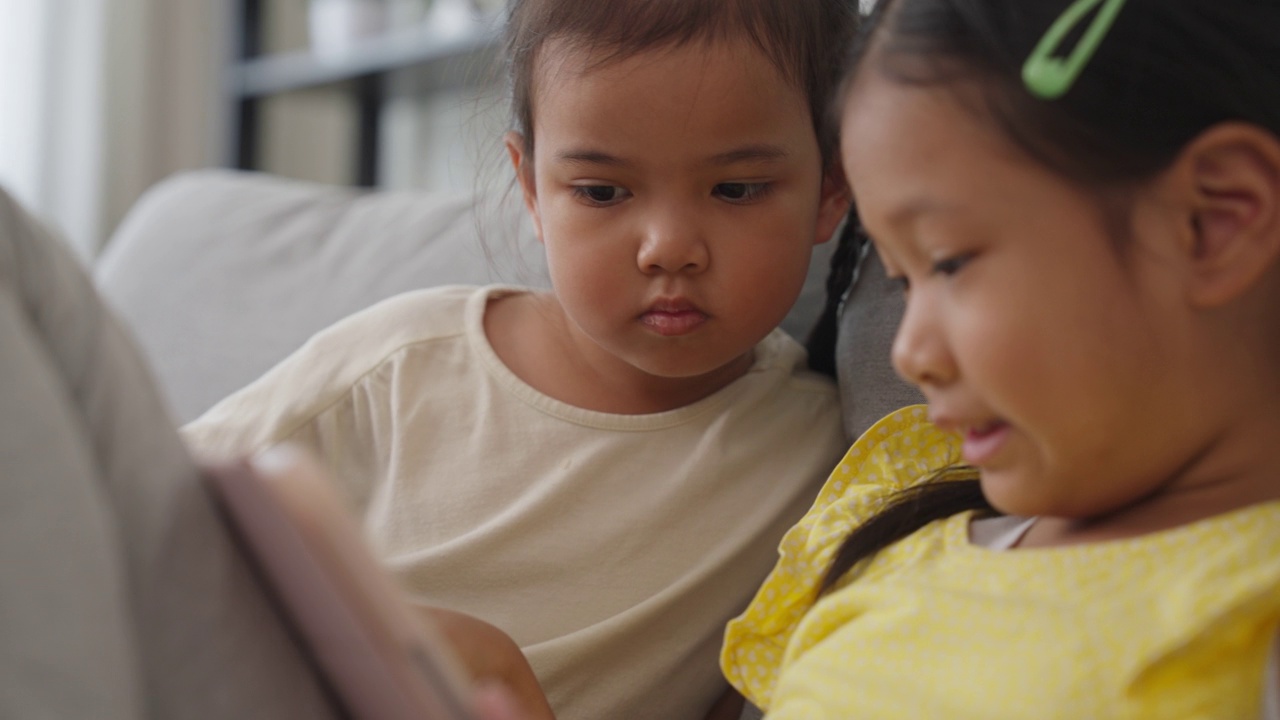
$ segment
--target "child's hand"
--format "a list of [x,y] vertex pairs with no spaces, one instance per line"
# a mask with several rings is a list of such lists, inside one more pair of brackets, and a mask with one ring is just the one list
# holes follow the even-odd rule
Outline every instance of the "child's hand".
[[504,684],[490,682],[477,685],[473,698],[475,703],[476,717],[480,720],[531,720],[530,716],[521,709],[519,702]]
[[528,662],[516,643],[502,630],[473,616],[433,607],[423,607],[422,611],[450,644],[477,687],[476,696],[478,709],[483,720],[554,720],[554,715]]

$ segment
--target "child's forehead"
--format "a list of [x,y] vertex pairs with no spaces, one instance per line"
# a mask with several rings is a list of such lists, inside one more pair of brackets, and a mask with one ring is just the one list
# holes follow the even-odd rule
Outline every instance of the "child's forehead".
[[992,161],[1004,164],[1039,165],[1009,137],[1006,127],[997,119],[985,86],[977,79],[960,79],[944,83],[919,83],[906,81],[875,69],[866,69],[849,87],[840,108],[841,146],[849,171],[854,171],[861,154],[876,155],[892,165],[900,165],[894,159],[922,155],[924,169],[934,168],[935,161],[966,154],[974,162]]
[[549,44],[544,58],[540,60],[534,74],[533,106],[535,115],[547,116],[553,106],[606,116],[620,112],[657,112],[661,109],[676,113],[732,108],[764,117],[781,110],[803,118],[807,126],[809,110],[805,95],[777,71],[767,57],[746,40],[665,45],[621,57],[609,49],[584,49],[569,43]]
[[749,46],[688,44],[654,49],[624,58],[606,58],[568,45],[552,46],[535,82],[530,129],[543,159],[567,153],[572,156],[605,154],[643,167],[683,167],[710,157],[737,156],[743,148],[771,147],[770,156],[808,159],[821,155],[806,95],[781,78],[765,56]]
[[[739,34],[709,35],[684,39],[672,38],[654,44],[637,47],[609,44],[590,38],[563,35],[550,37],[539,48],[532,61],[532,75],[535,91],[553,89],[556,83],[578,81],[590,75],[615,71],[619,68],[642,66],[680,55],[701,56],[703,60],[730,58],[742,63],[742,72],[757,75],[766,73],[799,91],[804,90],[795,74],[782,66],[756,41],[743,32]],[[689,65],[688,72],[694,72],[698,66]]]

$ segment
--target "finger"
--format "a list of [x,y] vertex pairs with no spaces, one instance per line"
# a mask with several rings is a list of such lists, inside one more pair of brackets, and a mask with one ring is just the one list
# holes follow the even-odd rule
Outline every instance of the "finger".
[[504,684],[497,683],[485,683],[477,686],[474,696],[476,714],[480,720],[524,720],[526,716],[521,711],[514,697]]

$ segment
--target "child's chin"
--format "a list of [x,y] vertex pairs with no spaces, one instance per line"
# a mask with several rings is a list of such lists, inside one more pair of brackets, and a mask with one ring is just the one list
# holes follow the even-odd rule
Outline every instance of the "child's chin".
[[1034,491],[1025,477],[1013,470],[992,470],[982,469],[981,474],[981,485],[983,493],[989,503],[998,511],[1006,515],[1022,517],[1031,517],[1045,514],[1044,498]]

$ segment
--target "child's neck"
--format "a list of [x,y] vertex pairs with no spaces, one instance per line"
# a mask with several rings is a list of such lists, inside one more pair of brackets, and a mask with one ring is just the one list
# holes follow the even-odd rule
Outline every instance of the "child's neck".
[[[1169,530],[1254,505],[1280,500],[1277,496],[1260,496],[1246,503],[1237,498],[1229,502],[1220,502],[1225,498],[1187,498],[1185,502],[1170,502],[1159,499],[1146,501],[1136,506],[1105,517],[1080,520],[1065,518],[1039,517],[1017,543],[1016,548],[1045,548],[1123,540]],[[1211,502],[1199,502],[1207,499]]]
[[1048,547],[1126,539],[1171,529],[1254,505],[1280,500],[1280,414],[1260,398],[1254,413],[1236,418],[1234,425],[1191,456],[1191,461],[1149,496],[1106,515],[1086,519],[1041,517],[1018,542],[1018,548]]
[[692,377],[662,377],[646,373],[616,358],[582,352],[567,326],[569,321],[552,294],[524,293],[491,301],[485,313],[484,327],[489,343],[505,366],[521,380],[545,395],[575,407],[599,412],[633,415],[665,412],[690,405],[711,395],[745,374],[753,364],[753,353],[749,351],[731,363],[712,372]]

